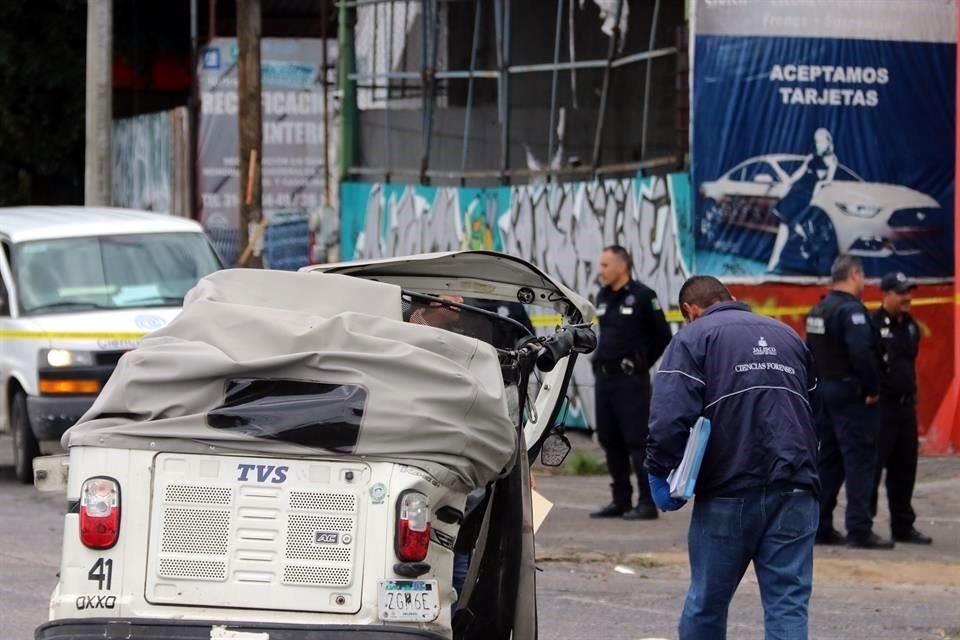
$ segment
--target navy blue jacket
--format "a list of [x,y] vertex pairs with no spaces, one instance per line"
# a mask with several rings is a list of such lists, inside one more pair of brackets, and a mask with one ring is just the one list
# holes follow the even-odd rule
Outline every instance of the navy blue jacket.
[[710,419],[712,428],[695,491],[699,497],[721,496],[779,481],[790,481],[819,493],[817,466],[817,440],[809,395],[815,386],[811,354],[795,331],[784,323],[752,313],[747,306],[736,301],[713,304],[698,320],[682,328],[670,342],[654,380],[647,449],[646,466],[649,472],[664,478],[681,461],[689,431],[701,415]]

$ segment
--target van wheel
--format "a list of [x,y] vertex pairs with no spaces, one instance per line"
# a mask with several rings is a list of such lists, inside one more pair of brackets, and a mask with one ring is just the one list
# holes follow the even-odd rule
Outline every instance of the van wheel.
[[33,482],[33,474],[32,463],[34,459],[40,455],[39,444],[30,426],[27,409],[26,396],[19,391],[14,394],[11,405],[11,429],[13,437],[13,442],[16,478],[23,484],[29,484]]

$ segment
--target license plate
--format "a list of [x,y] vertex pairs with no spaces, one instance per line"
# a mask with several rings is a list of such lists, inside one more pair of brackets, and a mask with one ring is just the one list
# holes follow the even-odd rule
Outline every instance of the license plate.
[[384,621],[397,622],[427,622],[435,620],[439,614],[439,601],[438,584],[436,580],[385,580],[380,583],[378,602],[378,608],[379,618]]

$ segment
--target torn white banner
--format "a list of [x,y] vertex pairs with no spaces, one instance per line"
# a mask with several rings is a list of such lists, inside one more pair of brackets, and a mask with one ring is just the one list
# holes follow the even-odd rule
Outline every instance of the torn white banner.
[[[611,38],[613,35],[618,3],[622,1],[622,7],[619,24],[620,38],[618,45],[618,50],[622,52],[625,41],[628,28],[629,8],[629,4],[628,0],[593,0],[600,10],[600,16],[603,21],[601,31]],[[586,0],[580,0],[580,8],[583,9]]]

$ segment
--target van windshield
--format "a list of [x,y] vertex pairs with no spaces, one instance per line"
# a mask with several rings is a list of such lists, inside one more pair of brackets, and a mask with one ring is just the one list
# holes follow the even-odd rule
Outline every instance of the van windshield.
[[32,241],[15,245],[13,260],[21,310],[25,314],[34,314],[142,307],[180,306],[186,293],[204,276],[220,268],[220,262],[203,233],[181,233],[131,234]]

